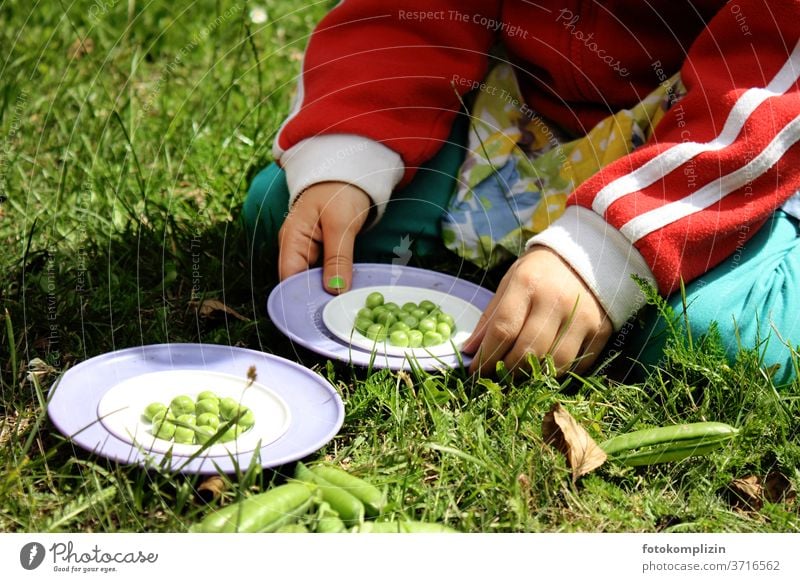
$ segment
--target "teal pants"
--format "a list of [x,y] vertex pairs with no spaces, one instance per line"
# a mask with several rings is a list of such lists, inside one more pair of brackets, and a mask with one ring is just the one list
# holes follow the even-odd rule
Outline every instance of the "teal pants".
[[[726,261],[686,286],[687,317],[693,338],[701,337],[715,321],[727,354],[732,361],[740,347],[759,348],[765,366],[779,366],[774,378],[779,385],[791,382],[795,377],[791,345],[796,348],[800,343],[800,232],[797,219],[779,210],[748,242]],[[394,193],[382,221],[356,238],[355,262],[388,262],[411,255],[422,256],[448,253],[441,242],[440,219],[455,188],[455,180],[465,151],[461,144],[466,143],[466,125],[457,124],[448,140],[434,159],[420,169],[411,183]],[[252,182],[243,210],[243,216],[255,257],[264,258],[277,256],[277,233],[287,213],[289,196],[283,172],[275,163],[259,173]],[[663,354],[665,322],[648,307],[643,330],[628,324],[611,336],[607,349],[611,352],[620,351],[644,365],[657,364]],[[683,300],[679,292],[667,299],[676,313],[683,313]]]

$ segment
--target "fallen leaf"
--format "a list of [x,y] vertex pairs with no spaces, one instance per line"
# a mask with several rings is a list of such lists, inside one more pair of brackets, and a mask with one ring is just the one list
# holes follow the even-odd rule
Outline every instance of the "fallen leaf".
[[41,382],[49,376],[56,373],[56,369],[48,364],[40,358],[34,358],[28,362],[26,368],[27,373],[26,376],[26,381],[32,383],[35,381]]
[[206,501],[214,500],[220,497],[223,492],[227,489],[225,482],[220,476],[216,475],[206,479],[198,486],[197,491],[198,495]]
[[754,474],[746,477],[733,479],[728,487],[730,495],[730,503],[733,508],[740,511],[759,511],[763,505],[763,489],[760,478]]
[[80,59],[84,56],[90,54],[94,48],[94,41],[88,37],[84,39],[78,38],[70,45],[67,52],[67,56],[70,60],[75,59]]
[[542,424],[542,435],[546,443],[551,445],[565,455],[568,465],[572,471],[573,482],[602,465],[607,460],[607,455],[597,444],[583,427],[579,425],[571,415],[559,403],[555,403],[544,417]]
[[242,321],[250,321],[250,319],[243,316],[217,299],[204,299],[200,302],[194,301],[189,301],[189,306],[194,308],[198,313],[202,317],[208,318],[214,316],[219,313],[227,313]]
[[783,502],[787,504],[793,504],[796,500],[797,494],[788,477],[779,471],[772,471],[767,476],[765,480],[764,489],[765,498],[770,502],[775,503]]

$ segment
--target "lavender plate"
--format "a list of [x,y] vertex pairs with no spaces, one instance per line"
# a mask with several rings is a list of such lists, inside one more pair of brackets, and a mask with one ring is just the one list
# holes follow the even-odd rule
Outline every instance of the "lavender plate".
[[[344,408],[340,396],[328,381],[305,367],[280,357],[248,349],[212,344],[161,344],[124,349],[92,358],[68,370],[51,389],[47,413],[58,430],[76,444],[94,453],[122,463],[134,463],[151,466],[163,464],[170,469],[188,473],[210,474],[235,472],[237,466],[244,471],[254,460],[264,467],[274,467],[303,458],[317,450],[335,436],[344,421]],[[131,428],[145,402],[173,396],[172,392],[191,393],[212,384],[236,394],[245,390],[257,410],[255,431],[242,446],[213,446],[192,457],[200,446],[183,445],[165,448],[166,441],[155,443],[153,437]],[[256,383],[248,387],[247,374],[255,366]],[[132,392],[126,402],[125,391]]]
[[[374,350],[370,351],[357,346],[339,337],[328,329],[323,319],[324,308],[334,297],[325,291],[322,285],[322,273],[319,267],[289,277],[273,289],[268,298],[267,307],[270,318],[277,327],[294,342],[323,356],[356,365],[398,370],[411,368],[408,357]],[[401,286],[428,289],[456,297],[473,305],[482,312],[493,297],[493,293],[482,287],[450,275],[418,268],[397,265],[360,263],[354,266],[352,290],[373,287]],[[462,363],[467,366],[472,359],[464,354],[450,354],[434,357],[413,357],[422,369],[430,370],[459,367]]]

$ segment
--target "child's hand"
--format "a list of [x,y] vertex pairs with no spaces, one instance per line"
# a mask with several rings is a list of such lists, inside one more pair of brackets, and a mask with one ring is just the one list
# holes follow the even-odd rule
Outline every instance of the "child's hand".
[[349,184],[336,182],[326,182],[312,185],[297,198],[279,232],[279,276],[281,280],[307,269],[323,257],[323,285],[330,293],[341,293],[350,288],[352,276],[354,240],[366,221],[372,201],[363,190]]
[[582,280],[561,257],[546,247],[536,246],[515,262],[502,280],[496,293],[464,347],[464,352],[476,354],[469,371],[493,375],[498,361],[502,360],[509,370],[514,370],[525,364],[528,353],[539,358],[551,353],[560,374],[572,367],[578,372],[586,371],[596,359],[611,335],[612,326],[603,308]]

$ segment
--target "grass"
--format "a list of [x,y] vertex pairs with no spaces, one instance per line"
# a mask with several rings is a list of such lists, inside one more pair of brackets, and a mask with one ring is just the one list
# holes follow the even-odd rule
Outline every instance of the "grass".
[[[557,380],[537,366],[528,377],[498,380],[472,378],[459,371],[443,373],[368,371],[326,361],[292,346],[269,322],[263,304],[275,280],[273,264],[251,260],[238,216],[250,178],[270,161],[270,144],[287,110],[302,50],[312,27],[334,2],[296,6],[288,1],[262,1],[270,20],[254,25],[248,3],[202,1],[187,4],[99,1],[42,3],[33,8],[20,1],[0,5],[0,182],[2,186],[0,280],[0,531],[185,531],[213,507],[284,481],[293,466],[264,471],[254,466],[224,477],[228,484],[221,500],[212,500],[198,491],[202,478],[115,464],[71,445],[46,418],[46,393],[64,370],[90,357],[124,347],[163,342],[207,342],[251,347],[297,360],[331,380],[346,402],[346,419],[340,434],[307,461],[328,458],[387,490],[390,514],[444,523],[467,532],[554,532],[563,531],[800,532],[797,504],[775,501],[749,512],[733,508],[729,486],[733,479],[780,473],[800,487],[799,402],[796,388],[777,392],[754,352],[744,350],[736,364],[725,362],[714,336],[687,339],[676,327],[663,366],[635,379],[614,363],[602,374]],[[632,470],[609,463],[573,484],[562,456],[542,441],[541,418],[558,401],[598,440],[637,428],[708,419],[741,426],[742,435],[734,444],[706,457]],[[248,318],[200,317],[189,302],[205,297],[218,299]],[[472,278],[485,275],[438,264],[434,267]],[[483,283],[497,282],[497,273],[489,273]]]

